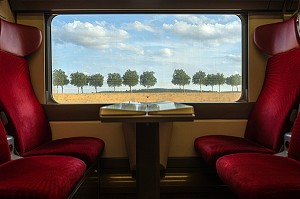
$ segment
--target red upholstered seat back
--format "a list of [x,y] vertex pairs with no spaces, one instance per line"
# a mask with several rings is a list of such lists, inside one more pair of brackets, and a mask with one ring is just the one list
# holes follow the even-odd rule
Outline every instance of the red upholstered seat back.
[[257,47],[264,52],[269,55],[273,55],[291,50],[291,49],[298,48],[299,46],[299,38],[296,24],[297,22],[298,15],[295,15],[295,16],[286,21],[277,23],[264,25],[260,26],[255,30],[254,35],[254,41]]
[[0,164],[1,164],[10,160],[11,159],[10,152],[7,139],[5,130],[3,125],[0,121]]
[[41,31],[34,27],[17,24],[11,23],[0,19],[0,50],[5,51],[21,57],[24,57],[37,50],[37,49],[41,44],[42,40],[42,36]]
[[282,145],[283,141],[283,134],[289,131],[291,127],[291,123],[288,120],[292,108],[297,107],[299,102],[300,86],[300,53],[296,23],[297,16],[295,16],[287,21],[258,27],[255,32],[255,42],[258,47],[268,53],[274,55],[267,62],[264,84],[259,97],[249,117],[245,133],[245,138],[252,140],[264,146],[278,151]]
[[35,148],[42,144],[52,140],[52,136],[49,124],[41,105],[36,97],[31,83],[28,65],[26,60],[20,56],[28,55],[37,49],[41,43],[41,32],[37,28],[6,22],[0,19],[1,26],[0,43],[0,75],[1,79],[0,84],[0,104],[11,121],[14,128],[14,136],[18,144],[16,147],[22,156],[25,152]]

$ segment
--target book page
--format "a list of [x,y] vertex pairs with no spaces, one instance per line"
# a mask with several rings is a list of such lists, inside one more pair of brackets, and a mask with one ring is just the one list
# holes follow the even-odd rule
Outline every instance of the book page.
[[103,107],[101,107],[100,111],[100,115],[175,115],[173,114],[179,115],[194,114],[194,111],[193,106],[186,105],[184,104],[167,101],[160,101],[158,102],[148,102],[150,103],[142,102],[124,102],[107,106]]
[[194,110],[192,106],[187,105],[179,103],[167,101],[162,101],[158,102],[148,103],[148,109],[147,111],[149,115],[156,115],[163,114],[161,115],[171,114],[169,115],[176,114],[194,114]]

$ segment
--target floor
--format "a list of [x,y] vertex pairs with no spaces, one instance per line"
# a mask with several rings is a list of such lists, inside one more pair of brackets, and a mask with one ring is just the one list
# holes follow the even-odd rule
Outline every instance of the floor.
[[[221,181],[216,174],[215,171],[205,169],[189,168],[188,169],[182,168],[178,168],[174,169],[168,169],[161,173],[161,199],[219,199],[235,199],[236,197]],[[135,188],[135,182],[134,173],[127,170],[109,170],[101,172],[100,188],[100,199],[136,199]],[[84,182],[74,197],[74,199],[98,199],[98,181],[97,174],[94,173]]]

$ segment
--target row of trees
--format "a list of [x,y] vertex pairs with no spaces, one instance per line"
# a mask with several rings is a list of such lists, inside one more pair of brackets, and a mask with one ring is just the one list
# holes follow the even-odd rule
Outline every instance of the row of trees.
[[[220,91],[220,86],[226,83],[227,84],[232,86],[232,92],[235,85],[238,92],[238,86],[241,85],[241,76],[238,74],[232,75],[228,77],[224,77],[223,73],[211,74],[206,74],[205,72],[201,71],[196,72],[191,78],[184,70],[180,69],[175,69],[173,75],[172,84],[177,85],[184,90],[185,86],[190,84],[192,79],[192,83],[200,86],[200,92],[201,90],[201,85],[210,86],[214,92],[214,86],[219,85],[219,93]],[[52,81],[53,85],[57,87],[57,93],[60,85],[63,94],[63,86],[70,84],[76,86],[79,94],[80,88],[83,94],[83,87],[88,85],[94,87],[96,92],[98,87],[102,87],[104,82],[104,76],[100,74],[94,74],[89,76],[80,72],[70,73],[70,81],[63,70],[59,69],[55,69],[53,72],[53,77]],[[118,73],[109,73],[106,82],[109,87],[113,87],[114,91],[118,87],[123,86],[121,85],[129,86],[130,91],[131,93],[133,87],[139,84],[147,88],[153,87],[157,82],[156,78],[153,71],[148,71],[144,72],[139,76],[136,71],[128,70],[122,76]]]

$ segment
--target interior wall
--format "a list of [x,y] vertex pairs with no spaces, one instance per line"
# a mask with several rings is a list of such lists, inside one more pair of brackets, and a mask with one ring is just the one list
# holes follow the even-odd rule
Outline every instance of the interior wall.
[[[31,79],[35,93],[39,101],[43,104],[46,102],[45,95],[45,41],[45,37],[43,37],[43,38],[42,43],[39,49],[34,53],[30,56],[29,55],[28,59],[30,66],[30,71]],[[44,36],[45,34],[45,30],[44,17],[43,13],[28,13],[26,14],[18,14],[16,18],[16,22],[20,24],[28,25],[37,27],[38,28],[42,31],[42,35]]]
[[[199,120],[194,122],[182,122],[174,123],[173,128],[173,135],[172,133],[169,155],[171,157],[189,157],[196,156],[193,146],[194,139],[199,136],[211,134],[222,134],[238,136],[242,137],[246,126],[246,120]],[[53,139],[57,139],[65,137],[80,136],[94,136],[105,140],[106,146],[103,157],[127,157],[127,155],[124,138],[122,130],[122,125],[117,123],[109,124],[96,121],[85,121],[81,122],[51,122],[51,126],[53,133]],[[267,57],[261,54],[255,46],[252,40],[253,32],[256,27],[263,24],[276,22],[280,20],[280,18],[272,16],[258,15],[252,13],[249,17],[249,69],[248,73],[249,81],[249,90],[248,95],[250,103],[256,101],[263,83],[265,68]],[[44,42],[43,45],[35,55],[30,58],[30,67],[34,89],[41,103],[45,103],[45,53]],[[29,14],[18,15],[17,20],[18,23],[26,24],[35,26],[39,28],[44,32],[44,19],[43,14]]]
[[[197,155],[194,150],[193,144],[196,137],[204,135],[218,134],[242,136],[246,125],[247,120],[199,120],[192,122],[174,122],[169,152],[169,157],[192,157]],[[127,157],[127,153],[125,144],[124,135],[122,131],[122,123],[103,123],[95,121],[87,121],[85,122],[51,122],[51,126],[53,133],[53,139],[56,139],[64,137],[81,136],[91,136],[98,137],[104,140],[106,145],[103,153],[103,157]]]
[[253,40],[253,36],[255,28],[264,24],[276,23],[277,22],[282,21],[282,15],[259,15],[255,13],[251,13],[250,15],[249,13],[248,28],[249,32],[248,49],[249,53],[248,60],[248,83],[249,81],[248,90],[248,98],[249,102],[255,102],[260,93],[263,84],[265,71],[266,61],[267,63],[268,56],[263,53],[259,50],[256,47]]
[[15,20],[13,12],[11,10],[8,0],[0,0],[0,18],[10,22],[15,22]]

